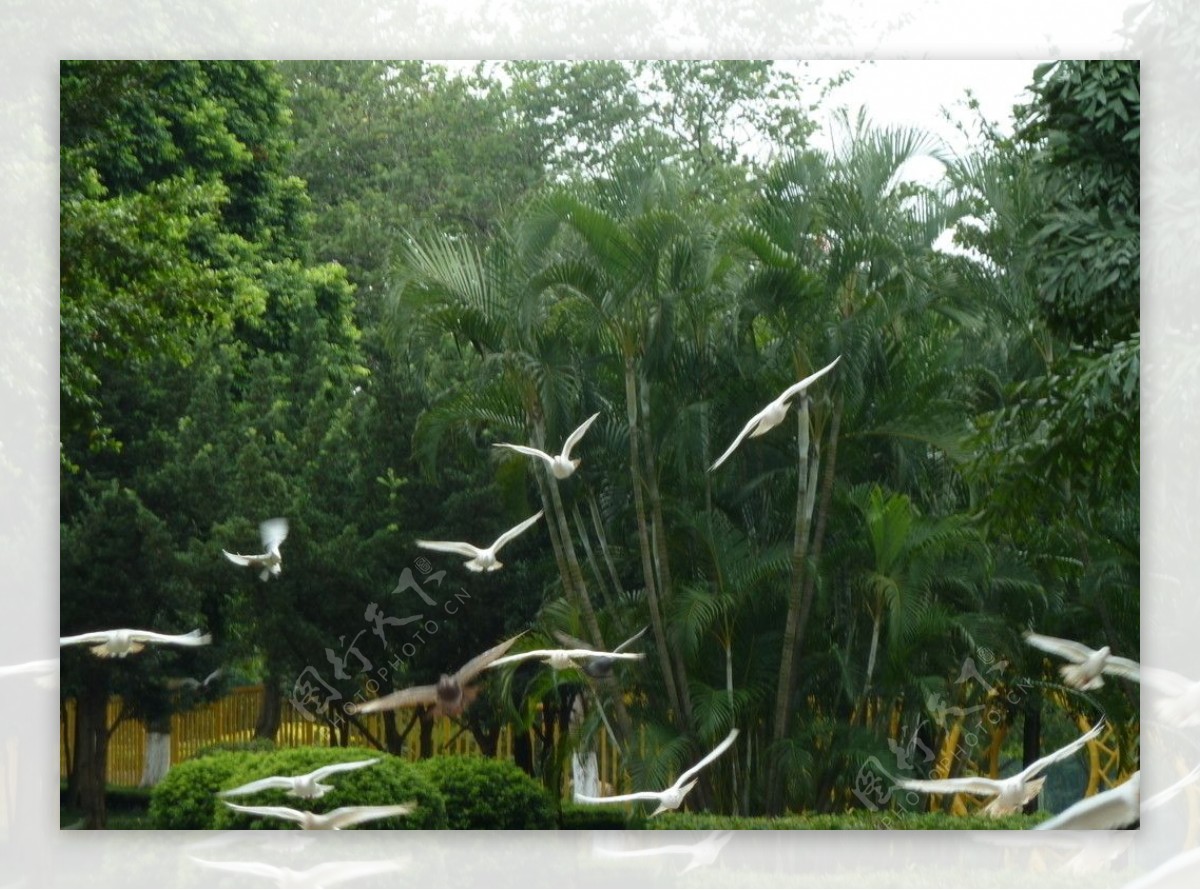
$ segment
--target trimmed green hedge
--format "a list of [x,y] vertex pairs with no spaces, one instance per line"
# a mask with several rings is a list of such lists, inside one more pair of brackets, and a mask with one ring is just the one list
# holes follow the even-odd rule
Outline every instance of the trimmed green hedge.
[[726,829],[749,830],[907,830],[1028,829],[1050,817],[1048,813],[999,817],[976,815],[958,817],[940,813],[914,813],[853,811],[839,814],[790,815],[778,818],[725,816],[716,814],[668,812],[646,820],[644,827],[653,830],[715,830]]
[[[310,800],[297,798],[280,789],[273,789],[226,800],[243,805],[283,806],[320,813],[346,806],[388,805],[416,801],[417,808],[408,815],[364,823],[356,829],[439,829],[448,827],[446,802],[443,796],[419,769],[402,758],[372,749],[354,748],[303,747],[256,755],[241,755],[244,762],[221,783],[222,791],[271,775],[290,776],[304,774],[330,763],[380,758],[380,762],[360,769],[332,775],[323,781],[335,787],[322,797]],[[226,807],[214,794],[212,805],[215,811],[211,827],[218,829],[280,830],[299,829],[297,824],[286,820],[254,818]]]
[[204,747],[195,752],[189,759],[195,759],[218,753],[237,752],[249,752],[258,753],[278,750],[273,740],[269,738],[254,738],[247,741],[219,742]]
[[558,825],[560,829],[569,830],[581,829],[585,830],[610,829],[643,828],[645,820],[639,816],[635,816],[624,806],[613,806],[574,804],[564,802],[559,815]]
[[512,762],[472,756],[438,756],[419,762],[420,771],[439,789],[446,799],[448,826],[453,829],[552,829],[556,827],[553,800],[543,787]]
[[241,769],[250,768],[271,754],[264,752],[215,751],[173,766],[153,790],[150,799],[149,814],[151,825],[157,829],[209,829],[213,827],[217,791],[233,786],[228,783],[229,778]]

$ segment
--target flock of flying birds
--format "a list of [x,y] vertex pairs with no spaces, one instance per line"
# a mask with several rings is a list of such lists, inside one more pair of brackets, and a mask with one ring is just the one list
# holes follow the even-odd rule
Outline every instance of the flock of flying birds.
[[[524,631],[475,656],[452,674],[442,674],[435,684],[410,687],[348,708],[353,713],[371,713],[425,705],[435,713],[455,718],[470,706],[478,691],[472,682],[486,670],[536,659],[558,672],[577,668],[593,679],[610,678],[617,662],[643,660],[645,653],[625,651],[645,633],[646,627],[612,651],[599,651],[559,631],[555,635],[566,648],[507,653]],[[362,822],[411,813],[416,802],[385,806],[343,807],[322,815],[280,806],[249,806],[232,803],[224,798],[249,795],[268,789],[285,789],[289,795],[305,800],[317,799],[334,787],[320,781],[337,773],[366,768],[377,763],[378,759],[332,764],[300,776],[270,776],[218,794],[227,807],[246,814],[295,821],[301,828],[339,830]],[[1060,670],[1066,684],[1084,691],[1102,687],[1104,673],[1141,682],[1143,676],[1167,694],[1163,712],[1194,719],[1200,699],[1200,685],[1166,671],[1150,672],[1129,659],[1113,656],[1108,646],[1095,650],[1071,641],[1025,632],[1028,644],[1067,660]],[[968,777],[923,780],[900,779],[898,788],[934,794],[972,794],[991,798],[983,812],[995,816],[1016,812],[1041,792],[1047,767],[1067,759],[1102,732],[1102,719],[1087,733],[1008,778]],[[1039,828],[1115,828],[1133,824],[1138,818],[1140,771],[1119,787],[1080,801]],[[60,637],[60,646],[86,644],[95,656],[124,658],[149,645],[199,646],[211,643],[211,636],[196,630],[178,636],[128,628]],[[575,789],[575,801],[586,804],[650,801],[658,805],[651,815],[679,808],[696,783],[698,774],[733,745],[740,731],[733,727],[724,740],[665,789],[604,797],[586,796]],[[499,536],[490,546],[480,547],[466,542],[416,540],[418,548],[468,557],[464,567],[475,573],[500,570],[499,550],[533,526],[544,514],[540,511]],[[835,367],[839,359],[789,387],[748,421],[724,453],[709,468],[709,473],[723,464],[745,439],[761,436],[780,424],[789,410],[791,400]],[[282,573],[281,546],[288,536],[288,520],[276,517],[260,524],[263,554],[247,555],[221,551],[231,563],[257,570],[263,582]],[[582,462],[570,455],[597,418],[597,412],[571,433],[557,456],[529,446],[501,443],[494,445],[540,459],[557,480],[570,478]],[[1171,796],[1200,775],[1200,769],[1161,794]]]

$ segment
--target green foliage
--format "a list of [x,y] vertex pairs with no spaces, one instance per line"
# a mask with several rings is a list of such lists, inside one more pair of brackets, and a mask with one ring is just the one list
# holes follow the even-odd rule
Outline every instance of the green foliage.
[[[346,806],[390,805],[416,801],[417,807],[410,814],[362,824],[364,829],[435,829],[447,827],[447,800],[415,765],[401,758],[371,749],[359,748],[304,747],[279,750],[249,759],[223,779],[221,791],[272,775],[290,776],[304,774],[329,763],[366,760],[378,757],[380,762],[367,767],[333,775],[324,782],[335,788],[314,800],[300,800],[277,788],[227,799],[240,805],[282,806],[322,813]],[[277,830],[298,829],[298,825],[287,820],[256,818],[231,810],[213,798],[212,828]]]
[[1020,111],[1020,136],[1039,148],[1041,181],[1050,201],[1033,244],[1039,251],[1040,305],[1052,329],[1065,339],[1090,347],[1107,345],[1128,338],[1138,327],[1140,288],[1140,63],[1136,60],[1062,61],[1036,69],[1032,101]]
[[776,818],[724,816],[701,813],[668,812],[647,820],[644,827],[653,830],[976,830],[1028,830],[1051,815],[1041,812],[1030,815],[1012,815],[1001,817],[975,815],[958,817],[937,813],[914,813],[853,811],[848,813],[788,815]]
[[219,742],[205,746],[196,751],[189,760],[192,760],[214,755],[228,753],[262,753],[276,750],[276,746],[273,740],[268,738],[255,738],[245,741],[231,741]]
[[271,755],[267,752],[250,752],[224,751],[185,761],[172,767],[151,793],[149,815],[152,826],[158,829],[209,829],[214,827],[216,793],[228,785],[230,777],[240,770],[255,767]]
[[449,828],[458,829],[542,829],[555,827],[554,803],[544,788],[513,763],[480,757],[440,756],[418,762],[422,773],[445,797]]
[[586,830],[609,829],[619,830],[645,827],[644,820],[635,810],[631,811],[623,806],[609,806],[574,804],[563,803],[558,819],[558,828],[564,830]]

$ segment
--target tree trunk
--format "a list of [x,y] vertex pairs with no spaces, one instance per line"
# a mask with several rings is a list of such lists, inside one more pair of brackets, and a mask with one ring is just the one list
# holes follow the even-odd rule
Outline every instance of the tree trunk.
[[879,608],[873,617],[873,629],[862,696],[862,707],[865,707],[871,686],[871,682],[876,661],[882,614],[882,604],[879,604]]
[[[651,540],[654,550],[654,562],[657,572],[659,601],[664,605],[670,601],[673,589],[667,544],[666,525],[663,516],[661,497],[658,485],[657,463],[651,448],[642,448],[642,457],[644,462],[647,493],[650,503],[652,530]],[[684,725],[691,726],[692,712],[686,667],[680,647],[672,647],[671,651],[674,663],[677,692],[684,718]],[[643,418],[649,418],[649,402],[643,380],[639,392]]]
[[530,776],[534,776],[534,768],[533,747],[527,730],[514,730],[513,737],[513,757],[516,764]]
[[145,756],[142,775],[138,787],[145,788],[153,787],[165,777],[171,765],[171,715],[168,714],[146,720],[146,735]]
[[[797,497],[794,536],[787,612],[782,646],[773,729],[773,742],[780,742],[787,734],[800,615],[806,568],[806,561],[814,492],[810,477],[816,468],[810,456],[809,413],[809,398],[802,393],[797,411],[798,434]],[[774,760],[768,776],[769,788],[768,812],[778,813],[782,805],[781,786]]]
[[281,720],[281,706],[280,683],[277,676],[269,672],[262,689],[254,734],[255,738],[275,740]]
[[419,734],[419,755],[420,759],[427,759],[434,756],[433,743],[433,736],[434,718],[429,710],[423,709],[420,714],[419,719],[420,723]]
[[[1024,704],[1024,711],[1022,746],[1022,768],[1028,767],[1040,757],[1041,709],[1041,693],[1034,689],[1030,693]],[[1037,813],[1039,799],[1035,798],[1024,806],[1023,812],[1027,814]]]
[[89,672],[82,694],[76,699],[75,756],[74,754],[76,796],[72,802],[84,811],[85,829],[102,829],[106,827],[106,786],[107,752],[109,733],[107,722],[108,686],[106,670],[102,668]]
[[642,488],[639,425],[633,358],[627,354],[625,361],[625,385],[627,414],[629,429],[631,486],[633,491],[644,580],[659,664],[670,707],[676,724],[682,729],[686,729],[676,690],[676,686],[657,593],[654,568]]
[[613,590],[618,597],[623,590],[611,556],[611,552],[604,531],[602,519],[593,494],[589,490],[588,495],[589,509],[600,547],[610,577]]
[[815,571],[806,574],[797,634],[797,651],[802,650],[814,593],[817,573],[815,569],[819,564],[823,548],[823,543],[829,514],[838,448],[840,425],[844,405],[843,394],[839,391],[836,397],[830,426],[829,453],[822,472],[820,498],[816,516],[816,526],[812,544],[812,563]]

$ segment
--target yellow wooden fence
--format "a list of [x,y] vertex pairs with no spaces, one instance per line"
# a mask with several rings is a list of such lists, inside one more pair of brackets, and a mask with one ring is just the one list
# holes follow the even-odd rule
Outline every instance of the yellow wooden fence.
[[[171,716],[171,765],[187,759],[203,748],[219,742],[244,742],[252,739],[261,701],[262,686],[246,686],[233,689],[222,699]],[[108,703],[108,726],[117,724],[109,739],[107,779],[111,785],[138,786],[143,773],[146,743],[146,729],[142,720],[122,719],[122,701],[114,697]],[[331,745],[331,728],[326,722],[305,720],[285,699],[282,703],[280,724],[275,740],[279,747]],[[472,734],[446,717],[435,720],[432,737],[434,754],[468,755],[481,753]],[[600,779],[615,788],[623,788],[627,781],[620,768],[617,754],[606,734],[599,733],[596,751]],[[69,748],[74,742],[75,701],[68,700],[62,714],[60,733],[60,775],[65,778],[69,771]],[[495,755],[501,759],[512,759],[513,737],[511,726],[502,727]],[[383,720],[386,715],[377,713],[357,716],[376,739],[384,739]],[[409,735],[404,755],[413,761],[421,756],[418,731],[415,727]],[[370,741],[351,723],[348,743],[353,746],[370,746]]]

